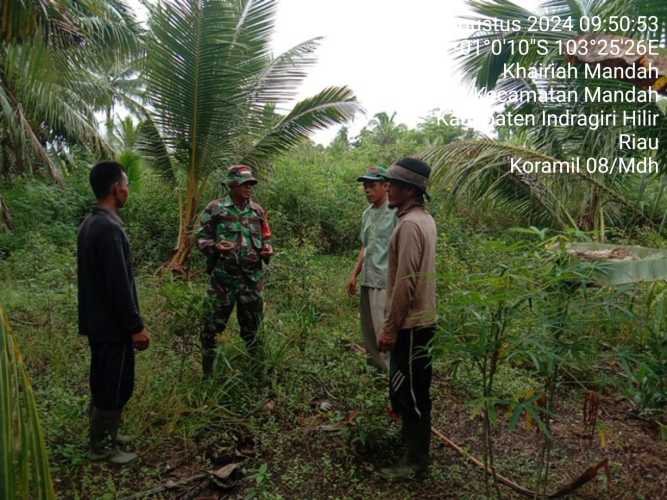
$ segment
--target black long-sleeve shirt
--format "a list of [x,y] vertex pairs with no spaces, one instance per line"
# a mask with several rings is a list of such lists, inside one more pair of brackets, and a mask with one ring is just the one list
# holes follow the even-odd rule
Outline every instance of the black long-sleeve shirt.
[[141,331],[144,327],[140,312],[130,256],[129,243],[121,221],[114,212],[100,207],[95,207],[79,228],[77,257],[78,265],[78,289],[79,333],[89,337],[90,342],[126,342],[130,336]]

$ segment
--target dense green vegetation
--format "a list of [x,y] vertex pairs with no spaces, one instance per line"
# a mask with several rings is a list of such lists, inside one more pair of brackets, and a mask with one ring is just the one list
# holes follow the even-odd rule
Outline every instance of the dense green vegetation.
[[[310,132],[348,119],[358,107],[349,89],[327,89],[283,115],[275,108],[306,75],[316,43],[308,40],[285,57],[272,57],[268,48],[273,2],[168,2],[152,10],[145,30],[122,2],[50,0],[38,9],[18,0],[2,6],[0,74],[0,303],[6,310],[34,392],[57,495],[66,498],[121,498],[156,488],[157,499],[229,494],[243,498],[457,498],[506,497],[515,494],[447,447],[434,446],[431,478],[419,484],[391,485],[379,481],[373,469],[392,461],[399,430],[387,414],[386,381],[367,366],[360,345],[358,302],[343,291],[357,251],[360,215],[366,204],[355,179],[369,164],[388,163],[405,155],[425,155],[436,166],[429,209],[438,223],[438,334],[435,342],[434,427],[499,473],[541,494],[553,492],[605,458],[609,469],[578,490],[580,498],[658,498],[664,492],[667,461],[667,288],[664,281],[633,283],[619,287],[595,286],[601,269],[566,253],[567,243],[599,241],[664,249],[667,200],[663,175],[585,178],[515,176],[508,172],[508,159],[612,153],[614,130],[593,134],[553,129],[499,130],[497,139],[447,124],[448,114],[435,110],[412,129],[398,122],[394,112],[377,113],[355,138],[343,127],[328,147],[307,141]],[[86,176],[97,158],[113,156],[125,165],[131,184],[131,199],[122,214],[132,245],[143,315],[154,337],[150,350],[139,354],[136,393],[127,408],[126,424],[143,459],[124,470],[87,462],[88,346],[77,334],[75,246],[77,227],[94,202]],[[188,232],[206,201],[224,194],[220,181],[226,164],[243,161],[253,164],[261,178],[255,197],[269,210],[276,252],[268,274],[262,375],[252,376],[235,320],[220,338],[218,373],[210,383],[201,381],[198,339],[206,281],[202,257],[189,254]],[[667,27],[667,14],[661,2],[546,2],[563,15],[652,12]],[[472,85],[517,85],[498,81],[492,53],[463,63]],[[526,19],[527,12],[503,1],[472,3],[479,16]],[[222,44],[246,4],[250,6],[242,48]],[[179,40],[182,28],[203,19],[204,37]],[[214,57],[220,52],[246,64],[242,78]],[[203,81],[190,77],[199,48],[207,57]],[[667,124],[664,114],[660,126],[637,134],[664,137]],[[232,476],[206,474],[239,463]],[[100,134],[94,113],[103,112],[107,126]],[[3,349],[2,370],[16,364]],[[116,112],[120,103],[131,114],[121,121]],[[164,65],[175,68],[178,78],[169,79]],[[664,46],[664,32],[653,34]]]

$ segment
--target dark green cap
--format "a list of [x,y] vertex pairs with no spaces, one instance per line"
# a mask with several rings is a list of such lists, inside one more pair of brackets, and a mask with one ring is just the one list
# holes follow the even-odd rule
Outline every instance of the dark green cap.
[[386,181],[385,176],[387,172],[386,166],[381,165],[376,166],[370,166],[365,174],[357,178],[357,182],[375,182],[379,181],[381,182]]

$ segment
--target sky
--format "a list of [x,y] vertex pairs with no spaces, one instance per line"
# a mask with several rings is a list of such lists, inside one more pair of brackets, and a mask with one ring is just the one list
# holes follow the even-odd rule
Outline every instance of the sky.
[[[475,98],[470,85],[462,76],[450,51],[455,40],[465,37],[467,32],[458,26],[460,17],[470,13],[463,0],[318,0],[279,0],[273,44],[276,55],[310,38],[324,37],[317,54],[318,62],[302,85],[297,100],[312,95],[331,85],[346,85],[353,90],[365,112],[348,125],[352,137],[378,112],[396,113],[396,121],[412,127],[431,111],[451,112],[481,132],[492,133],[489,121],[495,108],[492,100]],[[339,127],[334,127],[313,136],[316,143],[327,144],[335,136]],[[536,10],[539,0],[513,0],[518,4]],[[138,0],[129,0],[130,5],[138,5]]]

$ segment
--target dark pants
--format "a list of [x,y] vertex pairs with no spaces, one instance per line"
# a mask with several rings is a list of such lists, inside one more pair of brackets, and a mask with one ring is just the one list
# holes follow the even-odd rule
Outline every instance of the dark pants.
[[133,392],[135,371],[135,356],[132,342],[130,338],[126,343],[91,343],[90,386],[93,404],[98,409],[108,411],[121,410],[129,400]]
[[405,419],[414,420],[430,419],[431,411],[431,405],[430,390],[432,374],[431,356],[429,350],[431,341],[434,335],[435,327],[425,327],[400,331],[395,348],[391,353],[390,366],[389,389],[392,406],[395,412]]

